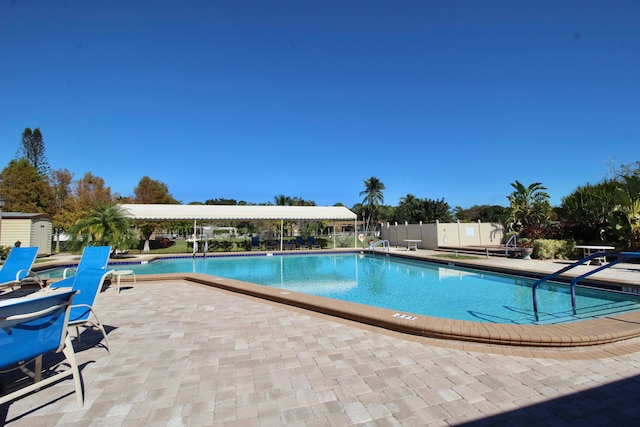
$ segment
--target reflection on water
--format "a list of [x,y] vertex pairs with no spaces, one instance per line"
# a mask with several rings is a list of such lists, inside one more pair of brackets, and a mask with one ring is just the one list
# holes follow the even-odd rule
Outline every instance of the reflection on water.
[[[181,272],[194,272],[235,279],[283,289],[396,310],[400,312],[463,320],[498,323],[527,324],[536,323],[532,308],[531,286],[533,281],[525,278],[450,267],[426,262],[402,259],[381,255],[349,254],[265,256],[248,256],[195,258],[190,257],[166,260],[130,267],[138,274],[151,274]],[[578,288],[577,299],[578,315],[572,315],[569,287],[561,284],[547,283],[539,288],[538,299],[541,310],[539,323],[558,323],[608,315],[640,308],[631,295],[622,295]]]

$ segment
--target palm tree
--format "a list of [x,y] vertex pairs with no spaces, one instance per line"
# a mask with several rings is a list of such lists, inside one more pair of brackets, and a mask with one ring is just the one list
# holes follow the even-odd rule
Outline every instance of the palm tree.
[[511,183],[512,187],[516,190],[508,196],[511,208],[512,220],[523,228],[539,227],[548,221],[550,210],[549,194],[545,192],[546,188],[541,183],[537,182],[533,183],[526,187],[516,179],[515,183]]
[[368,217],[366,221],[365,220],[366,226],[365,234],[367,234],[371,223],[376,217],[379,206],[384,203],[383,189],[385,191],[385,186],[377,177],[371,177],[368,179],[364,180],[365,189],[358,194],[361,196],[365,196],[362,203],[364,208],[363,211]]
[[89,211],[68,230],[71,235],[74,249],[79,249],[84,246],[91,245],[109,245],[115,248],[125,249],[133,246],[137,241],[132,222],[125,214],[121,206],[113,202],[108,203],[99,203],[96,207]]
[[291,206],[293,202],[293,200],[291,197],[280,194],[281,195],[274,196],[274,203],[278,206]]
[[416,223],[423,219],[424,215],[423,201],[419,199],[412,194],[408,194],[401,198],[398,207],[396,211],[396,217],[398,221],[402,222],[406,221],[412,223]]

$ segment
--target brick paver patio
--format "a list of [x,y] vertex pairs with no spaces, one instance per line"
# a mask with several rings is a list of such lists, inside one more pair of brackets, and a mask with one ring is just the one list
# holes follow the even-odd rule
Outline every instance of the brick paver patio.
[[[463,350],[442,341],[393,333],[181,281],[165,281],[157,283],[124,284],[120,296],[111,288],[99,295],[97,310],[108,329],[112,355],[95,343],[102,337],[91,330],[83,335],[83,348],[77,354],[85,386],[85,407],[77,408],[70,379],[18,400],[0,411],[0,419],[10,426],[341,426],[549,425],[636,425],[640,417],[640,342],[610,344],[607,350],[554,351],[539,357],[528,356],[526,350],[507,347],[481,347]],[[625,346],[626,352],[616,352],[616,347]]]

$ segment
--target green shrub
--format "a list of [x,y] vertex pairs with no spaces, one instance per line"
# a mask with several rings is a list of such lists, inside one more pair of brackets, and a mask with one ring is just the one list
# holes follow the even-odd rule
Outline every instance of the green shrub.
[[572,240],[539,239],[538,239],[534,241],[534,250],[533,257],[537,259],[569,259],[575,247],[575,242]]
[[222,240],[224,241],[217,241],[219,246],[220,250],[224,252],[232,252],[233,242],[226,240]]
[[11,249],[11,247],[7,246],[0,246],[0,260],[5,260],[8,256],[9,253]]
[[244,240],[242,241],[238,241],[236,244],[239,249],[246,251],[250,251],[251,249],[251,240]]

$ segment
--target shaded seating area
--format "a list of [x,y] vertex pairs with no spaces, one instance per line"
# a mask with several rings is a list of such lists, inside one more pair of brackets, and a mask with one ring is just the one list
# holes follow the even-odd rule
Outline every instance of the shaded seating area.
[[315,236],[308,236],[307,239],[309,243],[310,248],[313,249],[321,249],[321,245],[317,243],[314,237]]
[[94,307],[98,294],[102,288],[106,277],[112,274],[110,270],[98,268],[84,268],[78,270],[77,274],[57,282],[51,285],[46,289],[49,291],[68,287],[79,293],[74,299],[69,315],[68,324],[71,327],[75,327],[78,344],[79,349],[81,346],[81,336],[79,328],[95,327],[102,333],[105,342],[104,346],[110,354],[110,349],[106,332],[96,313]]
[[259,237],[258,236],[254,236],[251,240],[251,251],[259,251],[261,250],[261,246]]
[[67,278],[74,273],[76,273],[85,268],[90,268],[105,269],[109,260],[111,252],[111,246],[85,246],[77,267],[72,267],[66,268],[63,272],[63,278]]
[[272,240],[268,240],[270,241],[267,241],[265,246],[267,251],[274,251],[278,249],[278,243]]
[[[0,368],[2,373],[20,370],[25,373],[25,377],[19,376],[8,384],[3,383],[0,398],[0,405],[11,402],[22,396],[41,390],[46,386],[59,381],[68,376],[72,375],[78,407],[82,407],[84,403],[80,374],[71,342],[66,329],[72,301],[76,293],[69,290],[47,295],[41,291],[30,296],[0,301]],[[51,352],[62,353],[65,359],[42,372],[43,356]],[[32,362],[34,366],[33,371],[26,366]],[[61,369],[61,365],[69,365],[68,369]]]
[[35,260],[39,249],[36,245],[31,247],[13,247],[10,252],[5,262],[0,270],[0,287],[9,287],[13,289],[15,286],[19,286],[22,281],[30,277],[38,282],[42,287],[42,282],[35,273],[31,271],[33,264]]
[[301,236],[295,236],[297,248],[301,250],[304,249],[308,249],[309,247]]

